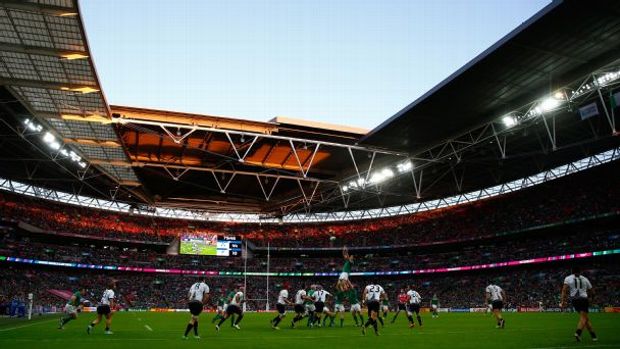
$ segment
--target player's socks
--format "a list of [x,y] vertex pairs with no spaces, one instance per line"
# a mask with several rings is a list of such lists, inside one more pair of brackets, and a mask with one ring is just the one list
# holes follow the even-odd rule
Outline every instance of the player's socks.
[[212,319],[211,323],[215,323],[215,321],[216,321],[222,317],[220,314],[216,314],[216,316]]
[[407,318],[410,324],[413,324],[414,322],[413,316],[409,316],[408,314]]
[[361,315],[358,315],[360,319],[360,324],[364,324],[364,319],[363,315],[359,314]]
[[598,340],[596,335],[594,331],[589,331],[589,333],[593,341],[597,341]]
[[383,317],[378,317],[379,322],[380,322],[382,327],[384,326],[384,322]]
[[422,326],[422,320],[421,316],[417,315],[416,318],[417,316],[417,320],[420,326]]
[[194,326],[194,336],[197,337],[198,335],[198,321],[195,321]]
[[233,314],[231,317],[231,327],[233,327],[235,323],[235,318]]
[[273,327],[277,327],[278,325],[281,321],[281,317],[279,316],[277,316],[273,321],[272,319],[272,323]]
[[189,333],[194,325],[188,323],[186,327],[186,329],[184,333],[185,338]]
[[377,321],[373,321],[373,328],[376,335],[378,335],[378,326]]
[[577,341],[581,341],[581,337],[582,331],[581,329],[577,329],[574,335],[576,340]]
[[396,320],[400,312],[399,310],[397,313],[396,312],[391,322],[392,323],[394,323]]
[[220,327],[227,319],[223,317],[222,317],[219,322],[217,326]]
[[356,326],[358,326],[358,321],[357,316],[356,314],[352,314],[352,316],[354,320]]
[[363,325],[363,326],[367,328],[368,327],[372,325],[373,323],[373,322],[372,318],[368,318],[367,322]]
[[[341,318],[340,321],[340,327],[343,327],[344,323],[344,319]],[[357,324],[357,321],[356,322]]]
[[235,327],[238,327],[239,322],[240,323],[244,316],[243,314],[242,314],[238,316],[234,324]]
[[335,324],[335,320],[336,316],[334,315],[335,316],[331,316],[330,319],[330,325],[328,326],[333,327]]

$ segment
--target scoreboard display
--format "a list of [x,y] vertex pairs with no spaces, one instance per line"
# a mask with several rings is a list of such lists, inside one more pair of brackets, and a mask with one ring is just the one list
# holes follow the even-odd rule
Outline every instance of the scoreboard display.
[[238,257],[242,256],[242,242],[240,238],[236,236],[225,236],[213,234],[186,234],[181,237],[179,247],[179,253],[183,254],[226,257],[230,256],[234,257]]
[[241,257],[242,253],[242,242],[239,237],[233,236],[218,236],[217,245],[217,256],[224,256]]

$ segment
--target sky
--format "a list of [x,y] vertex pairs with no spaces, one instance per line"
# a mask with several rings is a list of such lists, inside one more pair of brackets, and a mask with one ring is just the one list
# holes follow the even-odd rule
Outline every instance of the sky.
[[221,0],[81,0],[80,5],[91,51],[108,104],[123,105],[266,121],[278,116],[284,116],[372,129],[422,95],[548,4],[549,0],[379,0],[375,1],[361,0]]

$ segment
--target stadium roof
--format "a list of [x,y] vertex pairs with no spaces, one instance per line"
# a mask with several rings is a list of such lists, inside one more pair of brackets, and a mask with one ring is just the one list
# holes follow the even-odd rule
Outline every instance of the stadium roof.
[[620,14],[620,2],[611,0],[595,1],[554,1],[436,86],[363,137],[361,143],[401,150],[414,154],[461,134],[465,130],[477,127],[547,94],[572,83],[596,69],[617,61],[620,56],[620,29],[618,18]]
[[[2,177],[64,191],[149,206],[194,208],[218,212],[249,212],[270,215],[283,215],[299,212],[326,212],[391,206],[453,195],[510,181],[619,146],[613,101],[620,78],[620,1],[555,1],[436,87],[368,134],[360,129],[279,117],[267,122],[121,106],[109,106],[100,85],[88,45],[77,2],[70,0],[34,0],[30,1],[0,1],[0,131],[3,136],[0,151],[0,173]],[[596,111],[586,118],[580,118],[577,109],[594,103]]]

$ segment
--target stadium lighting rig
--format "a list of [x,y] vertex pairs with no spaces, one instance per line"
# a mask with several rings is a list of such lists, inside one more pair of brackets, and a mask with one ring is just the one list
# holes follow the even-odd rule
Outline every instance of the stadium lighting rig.
[[[617,66],[589,74],[578,86],[561,88],[551,93],[529,103],[519,109],[503,115],[490,123],[503,125],[503,129],[494,132],[495,136],[501,133],[528,122],[540,118],[546,123],[545,116],[580,104],[592,93],[598,91],[600,96],[600,102],[604,104],[600,90],[613,84],[620,82],[620,70]],[[343,194],[347,194],[355,190],[361,190],[373,185],[378,185],[394,178],[398,175],[413,173],[414,167],[410,159],[376,171],[358,174],[357,178],[345,180],[345,184],[340,187]],[[610,122],[615,134],[615,126]]]
[[44,127],[30,119],[25,119],[24,124],[28,130],[41,134],[41,140],[53,151],[59,154],[65,158],[69,159],[83,169],[87,167],[87,163],[76,153],[72,150],[70,150],[53,134],[49,131],[45,130],[44,133]]

